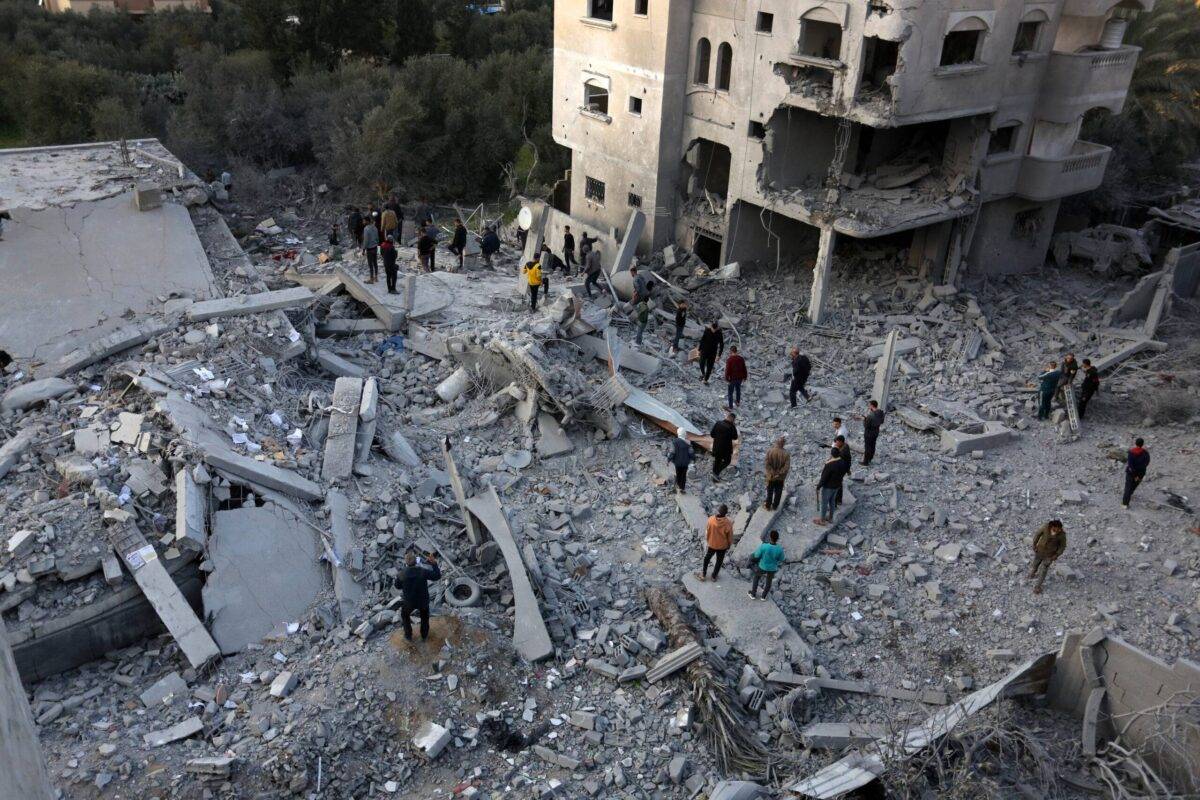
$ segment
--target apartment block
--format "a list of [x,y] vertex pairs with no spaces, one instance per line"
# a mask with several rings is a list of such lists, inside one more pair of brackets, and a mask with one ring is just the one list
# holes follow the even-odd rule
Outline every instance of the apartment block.
[[636,207],[647,216],[639,247],[644,251],[677,241],[713,264],[742,260],[812,262],[815,278],[809,318],[819,321],[832,260],[857,239],[907,248],[910,262],[931,280],[949,282],[962,275],[1026,271],[1043,265],[1061,199],[1099,186],[1110,149],[1078,138],[1085,115],[1121,110],[1140,49],[1122,43],[1133,16],[1151,9],[1154,0],[1051,0],[1045,3],[986,0],[558,0],[555,4],[554,137],[572,152],[569,212],[588,225],[619,229]]

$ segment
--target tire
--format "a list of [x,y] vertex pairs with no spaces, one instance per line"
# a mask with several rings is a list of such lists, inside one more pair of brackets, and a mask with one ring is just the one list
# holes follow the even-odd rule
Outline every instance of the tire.
[[450,580],[445,587],[443,594],[445,601],[450,605],[456,607],[473,607],[480,603],[482,595],[481,588],[474,580],[464,576],[459,576]]

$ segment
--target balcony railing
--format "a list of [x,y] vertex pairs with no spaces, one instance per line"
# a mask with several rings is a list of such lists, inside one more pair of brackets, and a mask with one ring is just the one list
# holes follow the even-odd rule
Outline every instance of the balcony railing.
[[1059,123],[1070,123],[1092,108],[1103,107],[1114,113],[1119,112],[1124,103],[1141,48],[1124,46],[1115,50],[1087,51],[1076,53],[1052,53],[1043,80],[1037,114],[1038,118]]
[[1111,152],[1111,148],[1079,140],[1075,145],[1071,154],[1055,158],[1028,156],[1023,158],[1015,194],[1035,201],[1048,201],[1092,190],[1100,185]]

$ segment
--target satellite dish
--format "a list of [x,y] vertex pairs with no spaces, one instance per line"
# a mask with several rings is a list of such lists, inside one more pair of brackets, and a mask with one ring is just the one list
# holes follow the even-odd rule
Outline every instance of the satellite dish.
[[524,230],[529,230],[532,224],[533,216],[531,209],[528,207],[522,207],[518,214],[517,219],[519,226]]

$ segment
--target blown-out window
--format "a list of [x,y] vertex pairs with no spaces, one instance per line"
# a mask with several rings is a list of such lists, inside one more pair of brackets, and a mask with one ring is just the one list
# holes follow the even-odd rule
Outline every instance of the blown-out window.
[[718,49],[716,64],[716,89],[726,91],[730,89],[731,80],[732,48],[729,43],[723,42]]
[[709,83],[709,74],[711,55],[711,44],[707,38],[701,38],[697,43],[696,50],[696,54],[694,82],[697,84],[706,85]]
[[975,63],[979,61],[983,40],[987,30],[986,24],[982,19],[973,16],[962,20],[945,36],[940,60],[940,66],[951,66]]

